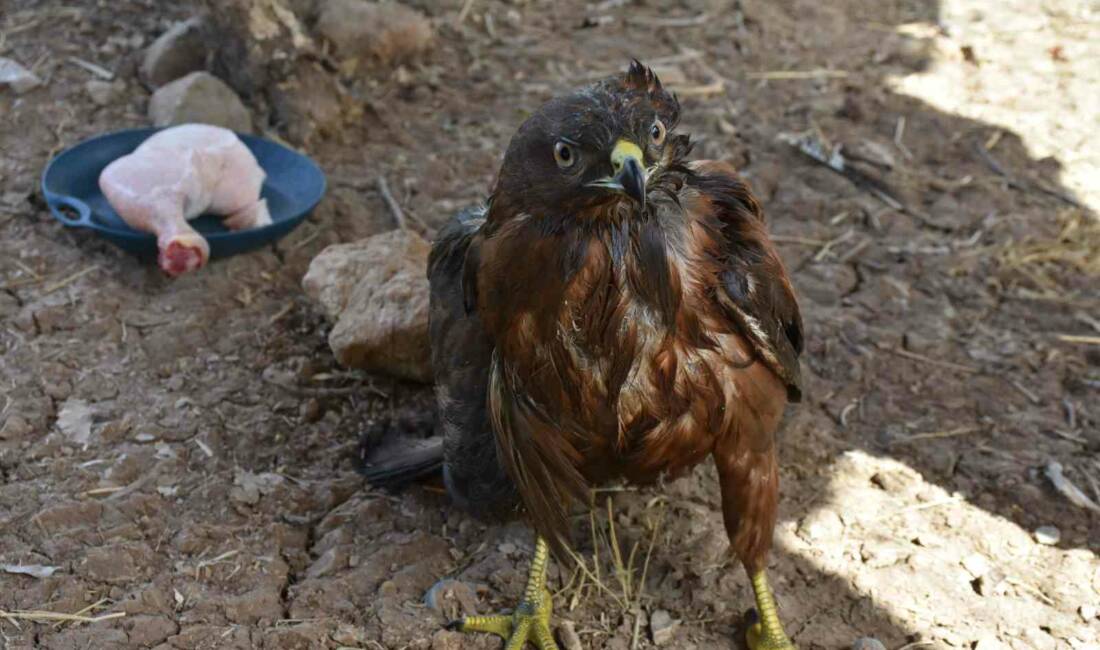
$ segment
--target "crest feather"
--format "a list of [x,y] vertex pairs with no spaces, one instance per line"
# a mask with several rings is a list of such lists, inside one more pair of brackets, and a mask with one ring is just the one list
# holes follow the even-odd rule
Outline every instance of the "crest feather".
[[636,59],[632,59],[630,66],[625,79],[625,84],[629,87],[639,90],[644,90],[649,93],[653,93],[662,89],[662,84],[657,76],[650,67],[646,66]]

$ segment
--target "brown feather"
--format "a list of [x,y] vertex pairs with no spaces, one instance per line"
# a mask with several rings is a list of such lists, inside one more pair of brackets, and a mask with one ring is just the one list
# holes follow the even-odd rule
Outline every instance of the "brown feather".
[[[802,322],[786,272],[766,233],[760,206],[732,168],[715,162],[682,163],[691,147],[686,136],[670,136],[650,174],[645,212],[624,200],[602,202],[569,193],[556,185],[572,182],[546,163],[546,142],[538,129],[562,128],[579,138],[602,142],[617,129],[649,126],[630,116],[642,106],[674,125],[680,106],[650,71],[639,65],[624,76],[550,105],[523,127],[508,151],[483,226],[466,259],[466,297],[494,345],[487,398],[499,456],[520,493],[530,523],[559,550],[569,542],[569,503],[586,498],[589,487],[615,476],[642,483],[682,472],[713,454],[721,477],[724,514],[733,548],[748,566],[760,566],[770,545],[778,494],[774,436],[786,402],[801,395],[798,358],[802,345]],[[602,110],[613,113],[603,124],[584,125]]]

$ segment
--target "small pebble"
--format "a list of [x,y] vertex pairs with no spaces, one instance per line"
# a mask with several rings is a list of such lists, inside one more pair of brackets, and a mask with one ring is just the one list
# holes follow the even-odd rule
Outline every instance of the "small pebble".
[[679,622],[673,620],[669,612],[662,610],[655,610],[650,617],[650,630],[654,644],[660,646],[669,643],[672,639],[675,629]]
[[579,636],[576,631],[574,621],[562,621],[558,628],[558,634],[559,640],[562,646],[563,650],[582,650],[583,647]]
[[1034,536],[1037,542],[1044,545],[1053,545],[1058,544],[1061,539],[1061,533],[1059,529],[1053,526],[1041,526],[1034,531]]
[[862,637],[853,642],[852,646],[852,650],[886,650],[886,649],[883,643],[876,639],[871,637]]
[[305,422],[310,423],[314,423],[321,419],[323,414],[320,403],[316,398],[310,398],[301,403],[299,409],[300,418]]
[[115,102],[125,89],[125,84],[116,80],[115,82],[110,82],[99,79],[95,79],[85,82],[85,91],[95,104],[99,106],[105,106]]

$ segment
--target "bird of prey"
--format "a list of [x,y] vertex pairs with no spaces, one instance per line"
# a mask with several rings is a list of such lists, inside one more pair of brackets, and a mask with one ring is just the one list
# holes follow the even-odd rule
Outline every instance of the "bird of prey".
[[587,501],[590,487],[616,478],[642,484],[682,473],[710,456],[716,462],[725,525],[733,551],[750,576],[759,617],[746,634],[753,650],[793,649],[782,627],[765,572],[777,512],[778,480],[775,434],[787,403],[800,400],[801,316],[787,273],[766,233],[762,209],[734,168],[720,161],[689,161],[690,137],[676,132],[681,106],[650,69],[634,60],[627,72],[548,101],[523,123],[511,141],[487,204],[460,214],[444,226],[430,254],[430,335],[439,413],[438,442],[364,471],[389,480],[403,472],[420,473],[439,461],[451,499],[475,512],[503,517],[522,513],[538,535],[524,598],[511,615],[467,617],[452,624],[458,631],[498,633],[512,650],[532,643],[541,650],[556,648],[550,629],[551,599],[544,582],[549,556],[568,546],[570,504]]

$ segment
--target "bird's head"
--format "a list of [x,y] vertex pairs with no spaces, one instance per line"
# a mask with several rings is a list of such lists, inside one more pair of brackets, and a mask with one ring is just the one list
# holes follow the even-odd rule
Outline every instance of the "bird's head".
[[648,195],[667,171],[677,169],[690,148],[688,136],[672,134],[679,120],[679,104],[674,94],[664,89],[654,71],[635,60],[627,72],[548,101],[523,123],[511,141],[493,192],[493,204],[506,203],[508,213],[548,216],[613,214],[620,205],[629,205],[644,211]]

